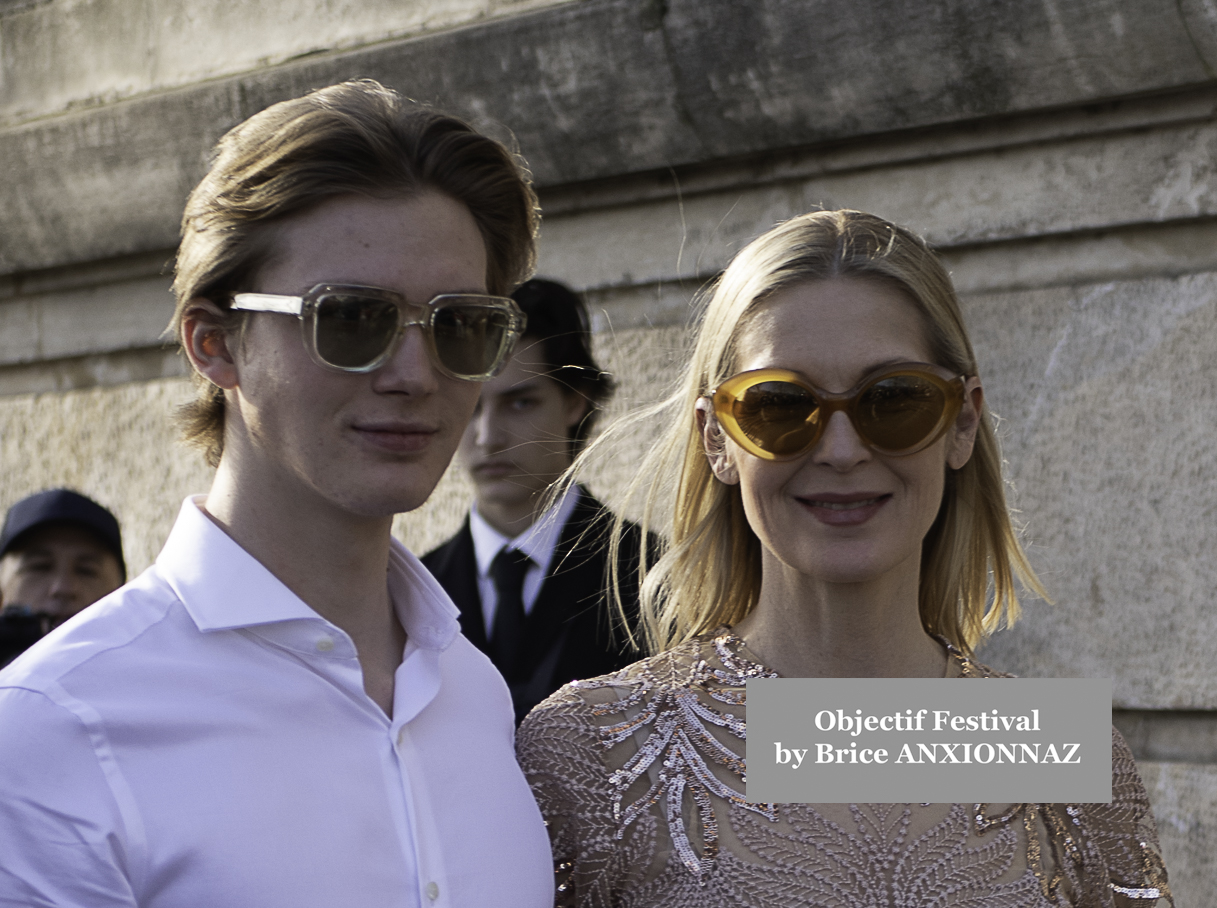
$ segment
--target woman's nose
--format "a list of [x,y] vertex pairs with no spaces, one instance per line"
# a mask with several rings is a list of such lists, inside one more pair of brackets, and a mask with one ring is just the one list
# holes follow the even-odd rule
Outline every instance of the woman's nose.
[[859,435],[847,413],[839,409],[831,415],[813,452],[813,458],[818,463],[823,463],[839,471],[846,471],[861,463],[869,460],[872,454]]

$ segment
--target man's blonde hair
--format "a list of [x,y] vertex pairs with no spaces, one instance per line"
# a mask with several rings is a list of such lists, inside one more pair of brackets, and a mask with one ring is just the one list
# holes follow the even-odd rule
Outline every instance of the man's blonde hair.
[[[461,120],[407,100],[370,79],[340,83],[267,108],[232,129],[219,141],[210,170],[190,195],[183,214],[174,285],[177,304],[170,328],[181,342],[182,317],[193,299],[203,298],[228,311],[232,294],[246,290],[274,250],[276,224],[331,197],[355,193],[375,197],[409,197],[425,189],[435,189],[466,205],[477,224],[487,250],[487,284],[490,294],[505,295],[532,274],[539,208],[522,160],[498,142],[482,135]],[[223,391],[196,375],[200,395],[180,413],[184,440],[202,448],[209,464],[215,466],[222,455],[225,414]],[[240,313],[232,313],[231,327],[239,323]]]
[[[809,213],[780,224],[740,252],[712,288],[692,355],[679,391],[637,419],[668,413],[670,425],[647,455],[628,494],[643,498],[643,529],[656,529],[657,517],[669,509],[667,553],[650,566],[643,550],[642,621],[646,644],[655,652],[722,625],[735,625],[755,607],[761,587],[761,543],[746,519],[739,486],[718,482],[710,468],[695,412],[697,401],[738,371],[738,340],[756,306],[780,290],[800,283],[846,277],[876,281],[900,291],[921,313],[933,362],[959,374],[976,375],[978,370],[954,289],[940,259],[913,233],[877,217],[857,211],[841,210]],[[1018,617],[1015,577],[1040,596],[1044,593],[1020,545],[1007,506],[998,445],[991,415],[983,405],[973,453],[963,468],[948,471],[942,506],[922,546],[919,604],[922,625],[968,653],[983,636]],[[589,450],[612,443],[612,431]]]

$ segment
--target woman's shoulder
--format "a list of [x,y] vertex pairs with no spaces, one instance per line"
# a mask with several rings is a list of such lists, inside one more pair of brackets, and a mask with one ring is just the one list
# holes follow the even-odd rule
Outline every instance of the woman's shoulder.
[[1102,869],[1100,884],[1106,883],[1112,891],[1130,898],[1144,900],[1144,904],[1173,904],[1166,871],[1158,840],[1157,831],[1147,792],[1130,749],[1120,732],[1112,727],[1112,775],[1111,802],[1105,803],[1050,805],[1064,814],[1061,825],[1066,829],[1071,825],[1081,828],[1083,834],[1074,842],[1070,857],[1083,866],[1090,864]]
[[934,633],[933,637],[946,649],[948,656],[954,663],[959,677],[970,678],[1015,678],[1015,675],[997,670],[979,661],[972,655],[966,654],[944,637]]
[[639,747],[651,733],[666,726],[665,717],[686,713],[694,698],[725,714],[723,720],[743,734],[743,712],[747,678],[774,675],[740,654],[740,641],[724,627],[711,633],[698,636],[612,673],[566,684],[531,711],[517,731],[517,750],[523,762],[538,754],[543,761],[557,747],[577,750],[584,761],[617,763],[623,750],[619,747],[632,738]]
[[[568,683],[532,710],[519,727],[516,737],[517,756],[555,839],[555,853],[575,846],[565,839],[580,829],[579,836],[604,844],[615,840],[621,806],[625,765],[649,739],[666,705],[683,697],[700,660],[701,642],[694,640],[606,675]],[[652,823],[644,817],[640,829],[646,832]],[[640,772],[645,774],[652,761],[643,761]],[[579,848],[590,847],[585,841]]]
[[960,677],[973,678],[990,678],[1007,679],[1016,678],[1016,675],[997,670],[971,657],[961,655],[958,660],[960,668]]
[[615,672],[587,679],[567,683],[535,707],[526,718],[520,730],[562,719],[563,723],[574,717],[582,716],[591,721],[603,704],[614,704],[627,699],[640,692],[666,687],[680,687],[689,684],[691,669],[701,656],[702,638],[696,638],[664,652],[639,660]]
[[[520,761],[554,836],[555,854],[574,855],[573,866],[618,868],[590,874],[598,881],[642,880],[670,871],[683,880],[684,869],[697,879],[716,862],[719,823],[734,809],[774,819],[773,807],[748,803],[744,795],[746,680],[774,674],[741,654],[742,642],[726,629],[718,629],[609,675],[568,684],[528,715],[516,738]],[[698,815],[692,820],[655,805],[683,803]]]

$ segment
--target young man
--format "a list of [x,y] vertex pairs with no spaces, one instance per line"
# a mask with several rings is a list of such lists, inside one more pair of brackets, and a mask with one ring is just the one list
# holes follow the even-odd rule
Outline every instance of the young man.
[[[535,705],[567,681],[613,672],[638,658],[615,616],[608,591],[608,535],[613,518],[583,487],[570,488],[545,511],[547,489],[566,471],[588,436],[601,407],[614,390],[609,376],[598,367],[591,353],[591,335],[584,303],[572,290],[556,282],[534,278],[512,294],[528,318],[527,335],[502,373],[482,386],[480,398],[458,449],[458,460],[475,486],[475,502],[460,532],[422,559],[458,605],[464,635],[489,655],[510,684],[518,722]],[[624,601],[632,613],[637,608],[637,527],[631,524],[621,547],[620,573]]]
[[209,495],[188,500],[154,568],[31,648],[0,676],[0,905],[159,906],[548,906],[553,898],[548,842],[534,801],[513,759],[509,694],[490,662],[459,634],[456,608],[416,559],[389,536],[392,517],[425,501],[456,448],[483,381],[499,368],[523,325],[507,293],[532,266],[536,200],[511,154],[458,121],[404,101],[372,82],[333,86],[265,110],[221,139],[215,164],[188,201],[177,265],[175,329],[203,389],[188,415],[188,434],[218,467]]

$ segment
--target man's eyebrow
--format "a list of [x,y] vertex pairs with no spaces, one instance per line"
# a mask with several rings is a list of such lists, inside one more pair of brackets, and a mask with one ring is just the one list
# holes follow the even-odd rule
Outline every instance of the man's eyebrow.
[[499,396],[505,398],[520,396],[527,394],[534,393],[541,387],[541,383],[545,376],[539,376],[535,377],[504,391],[500,392]]

